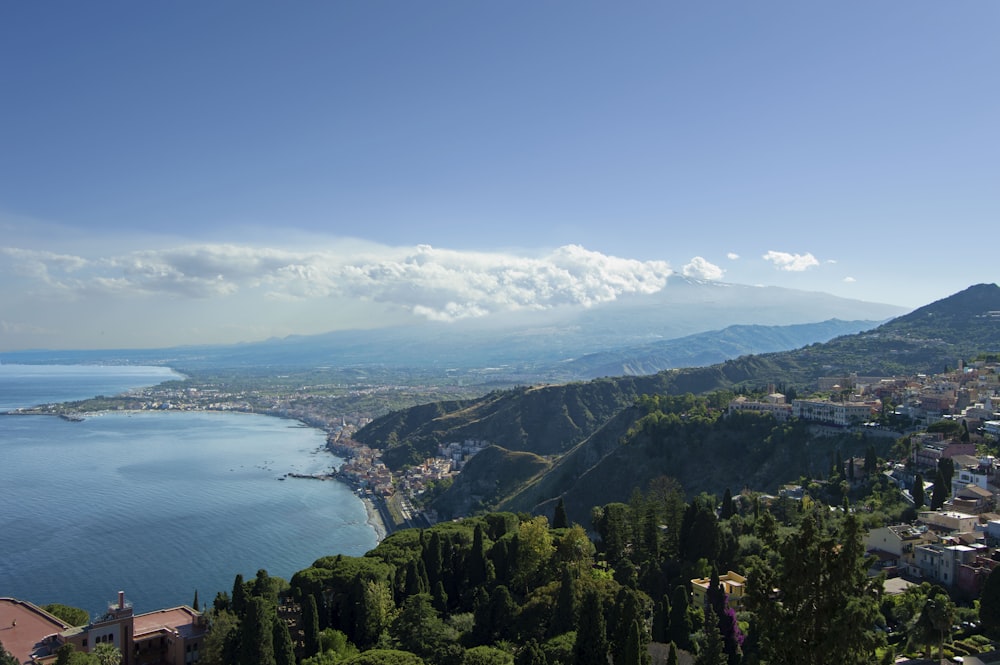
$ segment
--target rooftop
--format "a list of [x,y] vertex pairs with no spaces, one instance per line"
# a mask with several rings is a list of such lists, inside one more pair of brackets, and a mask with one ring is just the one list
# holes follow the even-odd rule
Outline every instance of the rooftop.
[[188,607],[182,606],[138,615],[134,617],[133,633],[134,639],[139,640],[148,635],[165,631],[170,632],[176,632],[182,636],[187,637],[204,632],[204,628],[198,625],[200,614]]
[[33,655],[48,655],[51,644],[46,644],[46,638],[69,628],[69,626],[42,609],[28,602],[5,597],[0,599],[0,639],[5,649],[14,655],[20,663],[30,662]]

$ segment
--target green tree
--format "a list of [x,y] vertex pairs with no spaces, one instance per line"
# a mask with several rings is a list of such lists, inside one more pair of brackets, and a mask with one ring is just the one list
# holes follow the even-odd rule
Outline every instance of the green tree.
[[457,631],[442,620],[433,606],[429,594],[418,594],[406,598],[391,628],[391,635],[403,649],[435,662],[443,659],[439,657],[448,645],[456,643],[458,636]]
[[92,654],[100,665],[121,665],[123,658],[122,652],[116,647],[109,643],[104,643],[96,646]]
[[734,513],[733,505],[733,501],[730,489],[727,487],[725,490],[721,506],[720,515],[721,519],[728,519],[732,517]]
[[581,608],[573,651],[573,665],[607,665],[609,649],[600,595],[594,590],[590,590],[585,596]]
[[703,636],[697,656],[695,660],[695,665],[728,665],[728,660],[724,650],[723,639],[717,628],[713,610],[708,605],[704,609],[705,618],[704,623]]
[[747,600],[748,608],[755,612],[757,632],[762,660],[777,663],[809,662],[817,665],[869,663],[873,661],[876,647],[882,643],[881,634],[873,630],[879,615],[881,579],[867,577],[869,564],[865,557],[861,525],[856,515],[850,513],[845,516],[839,534],[828,535],[821,527],[817,513],[806,515],[798,530],[785,537],[778,545],[780,561],[778,567],[758,566],[750,577]]
[[303,654],[310,657],[319,651],[319,623],[318,610],[316,598],[313,594],[307,594],[302,603]]
[[1000,573],[994,569],[987,578],[980,596],[979,615],[983,631],[990,636],[1000,636]]
[[512,582],[520,590],[527,591],[539,573],[551,559],[554,550],[553,543],[547,520],[544,516],[538,516],[520,523],[516,537],[517,547],[516,563],[512,575]]
[[247,606],[247,591],[242,574],[237,574],[234,581],[231,597],[231,603],[233,611],[237,617],[242,619]]
[[931,501],[929,508],[933,511],[940,509],[945,504],[949,491],[942,469],[938,468],[933,487]]
[[263,598],[256,596],[252,596],[247,599],[246,612],[241,624],[240,652],[238,665],[276,665],[273,636],[274,608]]
[[644,632],[638,619],[633,623],[627,639],[622,662],[625,665],[649,665],[651,662],[651,658],[648,648],[648,642],[644,637]]
[[209,615],[209,627],[200,650],[200,665],[229,665],[236,661],[240,622],[236,615],[227,609],[213,610]]
[[374,649],[359,654],[346,660],[341,661],[342,665],[424,665],[424,661],[418,656],[409,652],[391,649]]
[[515,661],[515,665],[547,665],[547,660],[544,652],[536,640],[530,639],[518,653]]
[[86,626],[89,622],[89,615],[85,610],[78,608],[57,603],[43,605],[42,609],[56,617],[71,626]]
[[675,588],[671,598],[667,641],[675,643],[681,649],[690,650],[692,645],[691,638],[692,626],[689,614],[689,593],[685,585],[679,585]]
[[287,623],[275,614],[272,629],[273,633],[272,638],[276,665],[295,665],[294,643],[293,643]]
[[17,658],[16,658],[9,652],[4,648],[2,642],[0,642],[0,665],[21,665]]
[[565,507],[564,501],[562,497],[560,497],[556,505],[552,524],[552,528],[556,529],[567,528],[569,527],[569,522]]
[[911,633],[913,639],[926,646],[926,655],[929,660],[931,656],[931,645],[937,643],[939,661],[944,659],[943,645],[946,637],[950,635],[956,616],[955,606],[944,589],[936,585],[931,590],[917,619]]
[[549,625],[549,636],[555,636],[575,629],[578,617],[577,590],[577,584],[575,576],[568,566],[563,566],[561,581],[556,603],[556,608]]
[[915,505],[918,510],[924,505],[925,501],[923,484],[924,480],[922,474],[918,472],[916,473],[914,482],[911,493]]
[[515,661],[513,655],[495,647],[489,646],[477,646],[466,651],[463,657],[462,665],[514,665]]

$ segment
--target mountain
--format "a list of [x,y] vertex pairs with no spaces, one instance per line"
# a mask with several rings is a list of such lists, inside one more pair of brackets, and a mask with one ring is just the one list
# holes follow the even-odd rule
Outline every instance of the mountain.
[[[39,351],[2,354],[5,362],[79,363],[83,362],[164,364],[190,371],[245,367],[251,370],[304,367],[344,368],[389,380],[399,370],[441,374],[455,371],[465,383],[510,385],[524,382],[577,380],[606,375],[649,373],[672,367],[715,362],[744,353],[785,349],[870,327],[905,310],[896,306],[839,298],[825,294],[773,287],[754,287],[694,280],[674,275],[659,293],[629,296],[593,307],[517,313],[452,323],[433,322],[376,330],[351,330],[225,346],[205,346],[139,351]],[[792,326],[805,327],[765,335],[764,330],[732,326]],[[730,327],[726,334],[710,340],[698,340],[689,336]],[[808,327],[818,321],[828,322],[811,331]],[[687,336],[685,342],[665,342]]]
[[[497,445],[494,461],[504,458],[500,453],[530,453],[556,459],[547,472],[535,466],[517,482],[507,470],[503,486],[516,488],[504,496],[475,494],[469,487],[491,487],[494,464],[470,464],[456,492],[447,491],[434,504],[446,515],[459,514],[477,505],[533,511],[556,495],[581,496],[578,506],[604,504],[609,495],[619,495],[649,474],[648,458],[619,444],[645,413],[635,406],[642,396],[696,394],[740,386],[759,388],[771,383],[811,388],[819,377],[854,373],[867,376],[907,375],[936,372],[981,353],[1000,353],[1000,287],[982,283],[869,330],[787,352],[744,356],[706,367],[667,371],[647,376],[627,376],[558,385],[528,387],[492,393],[482,398],[394,413],[378,419],[357,433],[356,439],[374,447],[409,447],[413,460],[433,451],[439,443],[469,439],[485,440]],[[785,479],[805,462],[794,450],[807,448],[807,438],[782,451],[784,465],[766,455],[735,472],[735,476],[761,483],[775,482],[779,475]],[[735,430],[703,443],[696,459],[744,459],[731,451],[720,458],[707,455],[714,446],[721,453],[739,433]],[[716,477],[703,464],[691,470],[696,485],[708,490],[703,481]],[[691,466],[694,452],[683,455],[674,451],[673,469]],[[388,461],[404,461],[389,450]],[[852,442],[845,439],[842,447],[846,454]]]

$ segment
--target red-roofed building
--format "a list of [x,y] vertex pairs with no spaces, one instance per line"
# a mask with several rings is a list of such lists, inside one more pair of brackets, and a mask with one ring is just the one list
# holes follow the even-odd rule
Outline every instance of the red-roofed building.
[[120,650],[123,656],[122,665],[192,665],[198,661],[207,625],[201,614],[186,606],[171,608],[138,615],[133,615],[132,604],[125,600],[124,592],[119,592],[117,601],[109,604],[107,612],[83,627],[71,627],[31,603],[7,598],[0,598],[0,643],[22,663],[42,664],[55,663],[55,651],[65,643],[72,643],[78,651],[91,652],[100,644],[111,644]]
[[63,643],[59,635],[70,627],[59,619],[29,602],[8,598],[0,598],[0,642],[5,650],[12,654],[19,663],[32,663],[37,658],[54,654],[56,649]]

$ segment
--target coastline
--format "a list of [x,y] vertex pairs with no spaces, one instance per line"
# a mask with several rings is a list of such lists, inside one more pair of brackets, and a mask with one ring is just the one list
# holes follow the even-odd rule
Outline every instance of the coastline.
[[386,525],[379,510],[375,505],[372,499],[366,496],[361,498],[367,513],[367,522],[372,527],[376,534],[376,540],[379,544],[388,534],[388,530]]

